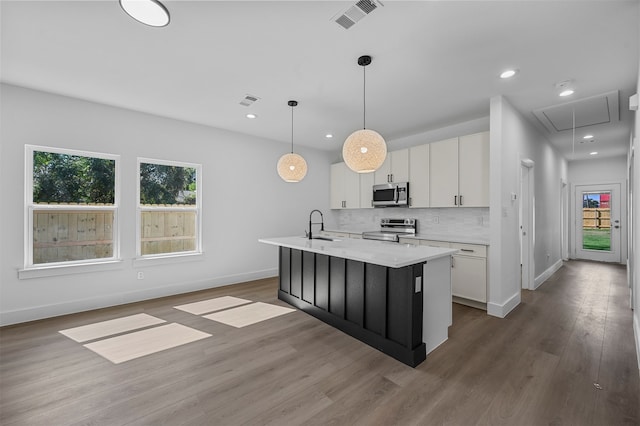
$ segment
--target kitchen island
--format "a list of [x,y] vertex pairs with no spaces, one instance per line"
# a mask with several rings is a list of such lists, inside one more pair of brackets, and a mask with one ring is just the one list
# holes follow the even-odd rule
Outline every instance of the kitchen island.
[[451,324],[451,255],[457,251],[452,249],[353,239],[311,240],[301,237],[262,238],[259,242],[279,246],[279,283],[278,298],[414,368],[425,359],[427,354],[448,339],[448,328]]

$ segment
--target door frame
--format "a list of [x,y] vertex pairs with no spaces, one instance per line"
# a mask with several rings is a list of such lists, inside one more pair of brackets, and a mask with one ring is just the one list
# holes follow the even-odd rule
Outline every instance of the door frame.
[[[573,227],[572,225],[573,239],[572,258],[617,263],[622,263],[623,254],[622,249],[623,241],[621,229],[626,226],[624,210],[625,206],[622,198],[625,185],[620,182],[611,182],[607,183],[587,184],[580,183],[572,185],[573,213],[572,217]],[[578,227],[582,222],[582,215],[578,216],[582,208],[582,197],[578,198],[578,191],[582,192],[582,189],[597,191],[604,191],[611,190],[614,202],[617,202],[617,219],[611,214],[612,227],[614,220],[618,220],[619,227],[617,231],[611,228],[611,240],[612,248],[617,249],[617,254],[612,251],[599,253],[597,250],[588,251],[586,255],[583,253],[578,257],[578,250],[582,243],[580,240],[582,233],[578,231]],[[606,253],[612,253],[608,257]]]
[[520,192],[519,215],[519,231],[521,270],[521,289],[535,290],[535,278],[534,280],[535,266],[534,250],[535,244],[535,187],[534,170],[535,162],[527,158],[521,160],[520,169]]

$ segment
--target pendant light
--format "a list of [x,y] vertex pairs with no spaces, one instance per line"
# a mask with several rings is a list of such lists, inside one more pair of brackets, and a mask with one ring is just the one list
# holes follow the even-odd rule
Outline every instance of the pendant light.
[[370,129],[366,129],[366,74],[365,69],[371,62],[371,57],[366,55],[358,58],[358,65],[363,67],[364,84],[363,95],[363,129],[353,132],[345,141],[343,148],[343,158],[347,166],[352,170],[359,173],[368,173],[373,172],[379,168],[383,163],[386,157],[387,149],[384,138],[377,132]]
[[280,177],[286,182],[299,182],[304,178],[307,172],[307,163],[303,157],[293,152],[293,108],[299,103],[295,100],[291,100],[287,102],[291,109],[291,152],[284,155],[280,158],[277,164],[277,171]]

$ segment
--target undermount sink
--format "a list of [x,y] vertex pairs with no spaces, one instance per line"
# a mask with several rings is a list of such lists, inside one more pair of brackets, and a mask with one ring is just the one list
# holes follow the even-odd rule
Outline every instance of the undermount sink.
[[[323,236],[313,236],[312,239],[315,240],[334,241],[339,241],[341,240],[337,239],[331,237]],[[301,237],[307,239],[308,239],[308,237],[304,236],[306,237]]]
[[322,236],[313,236],[312,239],[315,239],[329,241],[339,241],[335,239],[330,237]]

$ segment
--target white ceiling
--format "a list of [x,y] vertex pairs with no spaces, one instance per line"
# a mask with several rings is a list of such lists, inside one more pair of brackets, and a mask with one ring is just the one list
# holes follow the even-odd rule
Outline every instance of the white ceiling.
[[[573,1],[387,1],[347,31],[330,19],[356,1],[164,1],[172,16],[168,27],[154,28],[137,23],[122,11],[117,1],[0,1],[2,25],[1,81],[290,143],[291,113],[287,100],[294,99],[300,103],[295,110],[295,144],[338,152],[346,136],[362,126],[363,71],[356,63],[359,55],[370,54],[374,61],[367,69],[367,125],[390,140],[489,115],[489,98],[503,94],[524,116],[528,118],[570,159],[589,158],[588,151],[597,150],[601,156],[625,155],[632,123],[627,100],[636,91],[639,57],[639,0]],[[577,145],[572,155],[572,130],[550,133],[535,117],[532,111],[614,91],[619,91],[620,121],[579,128],[575,140],[587,131],[595,135],[594,143]],[[558,98],[555,82],[573,78],[577,92],[569,98]],[[502,81],[497,74],[509,67],[519,68],[517,77]],[[238,104],[247,93],[261,98],[249,108]],[[249,111],[259,115],[254,121],[244,117]],[[328,131],[336,135],[331,141],[324,136]]]

